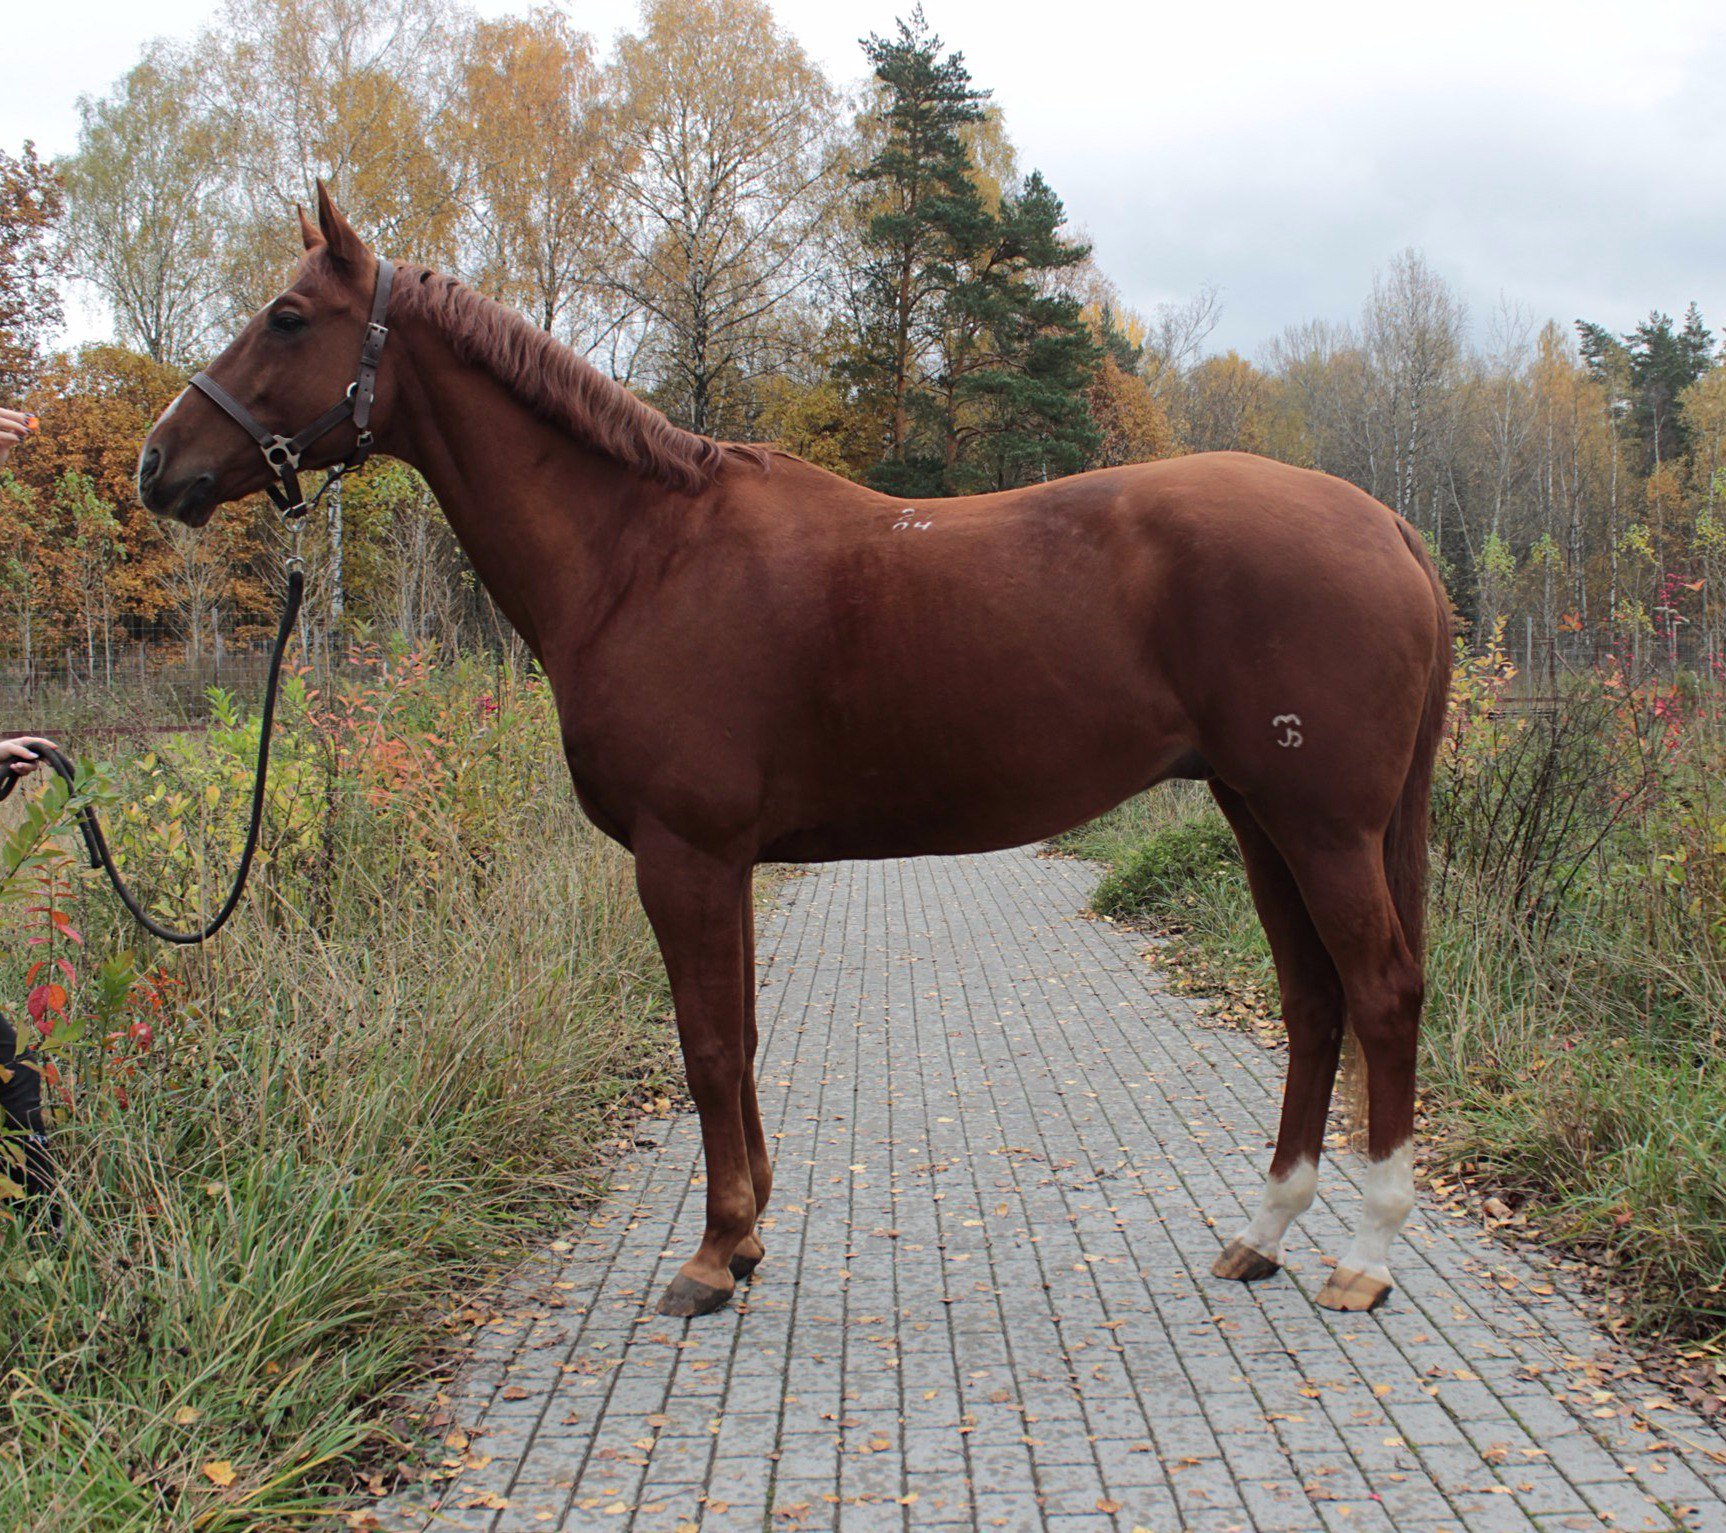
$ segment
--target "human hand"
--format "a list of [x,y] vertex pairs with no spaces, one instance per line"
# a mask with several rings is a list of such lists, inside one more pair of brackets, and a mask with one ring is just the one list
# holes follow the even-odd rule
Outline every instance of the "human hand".
[[12,775],[23,777],[33,772],[42,764],[37,753],[41,748],[58,749],[54,742],[41,737],[21,736],[0,741],[0,770],[9,770]]
[[6,408],[0,406],[0,467],[3,467],[12,449],[37,430],[39,423],[34,415]]

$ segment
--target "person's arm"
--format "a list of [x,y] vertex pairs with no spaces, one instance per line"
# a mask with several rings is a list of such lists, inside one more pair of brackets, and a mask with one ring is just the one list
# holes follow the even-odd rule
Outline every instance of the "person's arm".
[[43,747],[58,749],[54,742],[41,737],[19,736],[0,741],[0,770],[5,770],[16,776],[25,776],[35,771],[41,763],[37,751]]
[[4,466],[11,450],[37,429],[38,423],[35,416],[0,406],[0,467]]

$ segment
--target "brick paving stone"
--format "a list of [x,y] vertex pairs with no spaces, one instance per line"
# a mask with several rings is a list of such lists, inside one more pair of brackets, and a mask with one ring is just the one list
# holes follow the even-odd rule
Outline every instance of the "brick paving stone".
[[[446,1396],[483,1464],[435,1495],[424,1487],[375,1509],[389,1529],[605,1528],[617,1533],[912,1529],[1435,1530],[1726,1529],[1726,1437],[1679,1408],[1648,1412],[1653,1385],[1601,1386],[1578,1370],[1616,1356],[1565,1273],[1441,1212],[1418,1211],[1393,1259],[1399,1289],[1377,1315],[1328,1315],[1310,1302],[1355,1210],[1357,1162],[1326,1160],[1318,1203],[1291,1239],[1287,1273],[1251,1289],[1211,1279],[1209,1260],[1257,1200],[1280,1099],[1283,1056],[1203,1019],[1146,958],[1147,939],[1085,916],[1095,868],[1022,850],[972,858],[838,865],[791,878],[760,928],[760,1093],[778,1164],[763,1267],[726,1314],[683,1323],[651,1314],[654,1298],[699,1237],[702,1173],[694,1118],[645,1125],[605,1204],[526,1268]],[[1600,1417],[1597,1387],[1622,1408]]]

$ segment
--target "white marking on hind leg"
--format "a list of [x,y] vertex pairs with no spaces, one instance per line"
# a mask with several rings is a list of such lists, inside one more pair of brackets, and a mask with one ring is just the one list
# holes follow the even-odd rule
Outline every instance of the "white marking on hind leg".
[[1338,1267],[1363,1273],[1389,1285],[1388,1254],[1391,1245],[1414,1206],[1413,1145],[1409,1140],[1383,1159],[1369,1164],[1363,1179],[1362,1210],[1352,1243]]
[[1289,1226],[1309,1208],[1315,1196],[1317,1183],[1317,1163],[1302,1159],[1285,1176],[1268,1178],[1259,1209],[1238,1237],[1240,1241],[1270,1260],[1280,1263],[1282,1240]]

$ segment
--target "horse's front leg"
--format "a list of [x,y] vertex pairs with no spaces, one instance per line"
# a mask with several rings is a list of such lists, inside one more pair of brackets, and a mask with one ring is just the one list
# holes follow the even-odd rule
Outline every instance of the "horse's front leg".
[[752,877],[746,875],[740,922],[744,981],[744,1038],[745,1060],[741,1091],[744,1130],[754,1191],[756,1228],[741,1241],[729,1264],[732,1275],[740,1280],[751,1276],[765,1254],[758,1224],[767,1207],[773,1183],[771,1158],[760,1113],[756,1082],[756,1059],[758,1040],[756,1009],[755,939]]
[[669,836],[643,836],[636,841],[638,887],[668,970],[688,1084],[700,1118],[707,1172],[706,1227],[700,1247],[667,1288],[658,1305],[662,1314],[689,1317],[721,1308],[736,1287],[730,1264],[740,1242],[752,1231],[756,1205],[741,1093],[746,1069],[744,960],[738,909],[749,883],[749,866],[710,855]]

